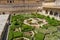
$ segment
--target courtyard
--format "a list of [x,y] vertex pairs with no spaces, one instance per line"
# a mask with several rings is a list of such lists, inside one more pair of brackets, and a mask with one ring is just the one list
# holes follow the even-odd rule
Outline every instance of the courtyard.
[[57,20],[53,18],[48,17],[50,16],[46,16],[36,13],[33,13],[29,14],[19,14],[15,15],[17,14],[11,15],[10,23],[11,22],[9,33],[8,38],[8,40],[60,40],[60,21]]

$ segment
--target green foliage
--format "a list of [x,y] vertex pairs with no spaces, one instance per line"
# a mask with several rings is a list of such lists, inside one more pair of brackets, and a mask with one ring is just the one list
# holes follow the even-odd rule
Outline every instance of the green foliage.
[[52,25],[53,26],[58,26],[60,23],[58,23],[58,21],[53,18],[50,18],[48,15],[45,19],[47,20],[48,24]]
[[36,17],[38,18],[42,18],[41,19],[45,18],[45,16],[39,14],[38,13]]
[[48,26],[48,30],[51,34],[52,33],[57,31],[57,28],[52,26],[50,26],[49,28]]
[[35,36],[35,40],[43,40],[44,38],[44,34],[40,33],[37,33]]
[[22,29],[22,31],[26,32],[24,31],[30,31],[34,29],[32,28],[34,27],[30,26],[23,24]]
[[46,36],[45,34],[45,39],[43,40],[58,40],[60,38],[58,37],[54,34],[47,34]]
[[52,26],[48,24],[44,25],[43,24],[43,27],[40,28],[48,29],[48,27]]
[[23,35],[23,33],[21,32],[14,32],[14,38],[22,37]]
[[12,40],[13,38],[13,31],[11,29],[8,36],[8,40]]
[[19,22],[17,21],[15,21],[14,25],[19,25]]
[[[52,32],[57,31],[56,26],[59,26],[60,25],[60,21],[55,20],[54,18],[50,18],[49,16],[46,17],[42,15],[34,13],[30,14],[23,14],[11,16],[11,22],[10,29],[9,33],[8,40],[13,40],[13,38],[23,37],[24,36],[23,33],[21,33],[24,32],[30,31],[34,30],[34,27],[27,25],[23,24],[23,22],[25,19],[32,18],[36,18],[47,19],[45,20],[49,23],[47,24],[42,27],[41,27],[38,29],[37,30],[35,29],[37,32],[40,32],[40,33],[37,33],[35,36],[35,40],[43,40],[44,36],[44,34]],[[15,28],[18,28],[19,26],[22,30],[23,31],[21,32],[15,32],[14,33]],[[52,26],[54,27],[51,27]],[[43,34],[42,35],[42,33],[43,33]]]
[[12,24],[10,27],[10,30],[14,30],[16,28],[15,25]]
[[11,18],[11,22],[13,22],[17,20],[16,16],[12,16]]
[[45,34],[50,33],[47,29],[41,28],[40,27],[39,32]]

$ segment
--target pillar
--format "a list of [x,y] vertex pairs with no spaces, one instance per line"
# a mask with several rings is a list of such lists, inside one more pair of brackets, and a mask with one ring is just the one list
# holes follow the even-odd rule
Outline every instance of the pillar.
[[60,15],[58,11],[58,17],[59,19],[59,15]]
[[42,13],[45,14],[46,13],[45,10],[42,10]]
[[53,11],[53,15],[54,17],[54,13]]
[[48,15],[50,15],[50,11],[48,11]]
[[58,17],[60,20],[60,13],[58,13]]

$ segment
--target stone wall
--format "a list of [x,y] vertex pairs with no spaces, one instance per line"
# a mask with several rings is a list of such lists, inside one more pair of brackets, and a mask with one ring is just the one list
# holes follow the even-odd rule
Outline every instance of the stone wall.
[[13,4],[14,4],[25,3],[23,2],[28,3],[37,3],[41,1],[42,0],[0,0],[0,4],[10,4],[8,3]]
[[42,4],[41,0],[9,0],[11,1],[7,0],[9,1],[5,0],[0,0],[0,11],[4,12],[9,11],[16,11],[25,12],[29,11],[27,12],[31,11],[30,12],[32,11],[35,12],[40,8]]

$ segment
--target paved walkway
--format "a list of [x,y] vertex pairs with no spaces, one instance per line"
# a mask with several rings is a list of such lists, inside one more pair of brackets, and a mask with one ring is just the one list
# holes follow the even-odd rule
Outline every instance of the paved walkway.
[[7,22],[9,15],[10,14],[6,14],[4,15],[0,15],[0,38],[1,40],[1,36],[5,28],[5,26]]

